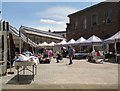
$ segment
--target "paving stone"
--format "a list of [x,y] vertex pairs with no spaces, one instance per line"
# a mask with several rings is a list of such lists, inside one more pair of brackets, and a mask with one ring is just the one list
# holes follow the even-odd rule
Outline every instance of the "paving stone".
[[3,76],[2,87],[4,89],[97,89],[105,89],[103,88],[117,89],[118,85],[118,64],[109,63],[105,62],[102,64],[97,64],[86,62],[86,60],[73,60],[73,64],[71,65],[66,65],[69,63],[69,59],[65,58],[59,63],[56,63],[56,60],[54,59],[53,58],[51,64],[39,64],[37,67],[37,74],[35,77],[34,81],[32,80],[30,76],[31,74],[30,72],[26,71],[26,76],[21,76],[20,81],[19,83],[17,80],[16,71],[14,67],[13,70],[15,73],[14,75],[8,76]]

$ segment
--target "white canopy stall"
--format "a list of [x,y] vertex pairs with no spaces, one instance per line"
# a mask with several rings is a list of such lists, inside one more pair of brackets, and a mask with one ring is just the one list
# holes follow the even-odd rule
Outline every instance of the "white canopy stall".
[[49,42],[49,46],[53,46],[51,47],[55,46],[56,43],[52,41],[50,44]]
[[76,40],[72,39],[68,41],[67,44],[67,45],[71,45],[75,43],[75,41]]
[[94,35],[92,36],[80,44],[85,45],[92,45],[92,50],[95,50],[95,46],[102,46],[102,41],[103,43],[102,39],[101,39],[98,37]]
[[47,42],[40,43],[36,46],[39,47],[51,47],[55,46],[56,43],[52,41],[52,42],[48,44]]
[[48,46],[48,43],[47,42],[43,42],[42,45],[43,47]]
[[117,56],[118,56],[117,52],[117,48],[116,44],[119,43],[120,43],[120,31],[118,32],[109,38],[103,41],[105,42],[103,43],[110,44],[114,43],[115,51],[116,59],[116,63],[117,61]]
[[111,43],[120,42],[120,31],[118,32],[109,38],[103,41],[106,43]]
[[80,51],[84,50],[84,48],[81,48],[83,47],[79,44],[83,43],[86,39],[82,37],[81,37],[73,44],[78,45],[79,45],[80,48]]
[[104,43],[109,44],[114,43],[115,45],[115,52],[117,52],[116,43],[119,42],[120,42],[120,31],[118,32],[109,38],[105,40],[104,39]]
[[75,44],[79,44],[84,42],[86,39],[82,37],[80,37],[75,43]]
[[66,40],[62,40],[61,42],[56,44],[57,45],[66,45],[67,44]]
[[54,55],[57,51],[61,52],[61,48],[67,44],[66,40],[64,39],[60,42],[55,44],[53,51]]

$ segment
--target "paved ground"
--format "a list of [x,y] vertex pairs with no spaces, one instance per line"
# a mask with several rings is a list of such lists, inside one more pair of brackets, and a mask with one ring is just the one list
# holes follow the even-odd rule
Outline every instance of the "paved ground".
[[5,89],[117,89],[118,87],[118,64],[116,64],[105,62],[102,64],[97,64],[86,62],[86,60],[73,60],[74,64],[70,65],[67,65],[69,60],[67,59],[62,59],[64,60],[60,63],[56,63],[55,59],[52,59],[52,63],[50,64],[39,64],[37,67],[37,74],[35,77],[34,82],[32,79],[31,73],[30,73],[26,71],[26,74],[21,76],[19,83],[17,80],[16,71],[14,67],[13,70],[15,73],[14,75],[10,76],[8,75],[3,77],[2,84],[2,88]]

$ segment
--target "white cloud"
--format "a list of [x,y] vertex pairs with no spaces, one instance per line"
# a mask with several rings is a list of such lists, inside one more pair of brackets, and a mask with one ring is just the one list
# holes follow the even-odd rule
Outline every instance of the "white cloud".
[[64,21],[58,21],[47,19],[40,19],[41,24],[42,23],[53,24],[64,24],[66,22]]
[[67,29],[65,29],[66,27],[66,21],[58,21],[47,19],[40,19],[39,24],[39,26],[34,27],[41,30],[45,30],[48,31],[50,29],[52,31],[62,31]]
[[36,28],[44,30],[48,30],[50,27],[51,31],[62,31],[67,29],[65,29],[66,27],[66,23],[69,22],[68,19],[67,15],[68,17],[68,15],[77,11],[79,10],[69,7],[60,7],[56,6],[58,7],[52,7],[40,12],[36,13],[36,15],[40,18],[39,23],[40,26],[37,26]]
[[43,18],[55,20],[63,21],[67,20],[67,15],[71,14],[72,13],[78,11],[76,9],[69,7],[62,7],[56,6],[58,7],[52,7],[45,10],[37,13],[37,17],[38,16],[41,18]]

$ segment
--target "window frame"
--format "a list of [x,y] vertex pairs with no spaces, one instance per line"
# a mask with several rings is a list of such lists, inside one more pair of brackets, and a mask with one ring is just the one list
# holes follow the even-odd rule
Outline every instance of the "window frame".
[[92,13],[92,27],[97,26],[98,26],[98,14],[94,13],[93,15]]
[[79,30],[78,29],[78,20],[76,19],[74,27],[75,31]]
[[105,15],[105,23],[108,24],[112,22],[112,9],[110,8],[106,10]]
[[87,17],[84,17],[83,20],[83,30],[86,30],[87,28]]

